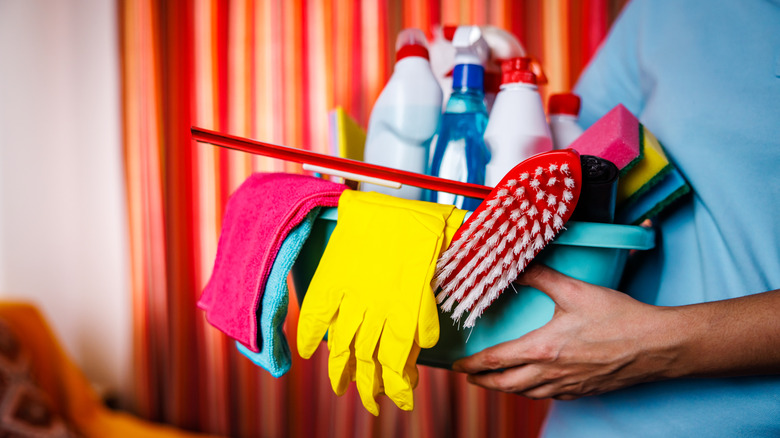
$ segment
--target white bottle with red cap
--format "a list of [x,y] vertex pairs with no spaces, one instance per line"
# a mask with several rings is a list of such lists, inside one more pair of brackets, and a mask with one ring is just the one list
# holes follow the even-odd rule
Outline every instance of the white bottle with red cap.
[[491,157],[486,169],[485,184],[492,187],[496,185],[514,166],[533,155],[552,150],[552,141],[541,98],[538,91],[535,74],[529,70],[529,59],[524,57],[508,59],[502,63],[502,82],[491,112],[484,136],[485,143],[490,152]]
[[[375,103],[370,116],[364,154],[364,161],[370,163],[423,174],[427,169],[431,139],[435,135],[441,114],[442,102],[442,91],[431,69],[428,57],[427,42],[424,34],[419,29],[409,28],[400,32],[396,41],[396,63],[391,77]],[[404,185],[399,190],[366,183],[361,183],[361,191],[375,191],[403,198],[422,200],[424,193],[423,189]]]
[[551,131],[554,149],[558,150],[567,148],[575,140],[582,134],[583,130],[578,123],[578,117],[580,109],[580,97],[572,93],[551,94],[548,101],[548,105],[549,123]]

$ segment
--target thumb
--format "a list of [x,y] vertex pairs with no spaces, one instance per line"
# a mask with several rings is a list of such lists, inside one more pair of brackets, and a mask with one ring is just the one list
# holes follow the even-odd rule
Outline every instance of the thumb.
[[532,264],[526,268],[524,272],[519,275],[515,283],[535,288],[549,296],[557,305],[565,309],[572,303],[572,300],[576,298],[582,282],[559,272],[543,264]]

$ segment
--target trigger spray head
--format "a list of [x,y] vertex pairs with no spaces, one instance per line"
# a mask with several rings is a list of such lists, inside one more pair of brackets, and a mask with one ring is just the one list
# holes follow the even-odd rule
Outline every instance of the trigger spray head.
[[484,66],[489,58],[490,50],[479,26],[459,26],[455,32],[452,42],[456,52],[455,57],[455,67],[453,71],[453,89],[469,88],[474,89],[484,90]]
[[456,52],[455,64],[467,64],[484,66],[489,57],[490,51],[487,42],[483,37],[482,31],[479,26],[459,26],[455,32],[452,42]]

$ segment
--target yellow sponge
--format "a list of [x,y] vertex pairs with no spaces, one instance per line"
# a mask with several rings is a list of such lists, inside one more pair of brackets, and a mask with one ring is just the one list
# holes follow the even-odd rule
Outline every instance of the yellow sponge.
[[640,133],[639,138],[640,140],[641,160],[635,165],[618,181],[617,204],[628,204],[634,201],[645,192],[660,182],[664,177],[673,167],[666,155],[662,147],[656,138],[650,131],[640,124],[639,127]]

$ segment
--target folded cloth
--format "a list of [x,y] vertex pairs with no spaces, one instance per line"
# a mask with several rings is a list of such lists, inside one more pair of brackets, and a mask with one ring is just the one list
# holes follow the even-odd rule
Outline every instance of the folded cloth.
[[337,206],[339,198],[346,186],[309,176],[281,173],[258,173],[250,176],[232,195],[227,204],[212,275],[197,305],[205,311],[208,322],[252,351],[259,353],[256,312],[270,271],[277,253],[287,234],[302,221],[313,208],[320,206]]
[[257,314],[260,328],[259,353],[253,352],[239,342],[235,342],[239,352],[256,364],[267,370],[274,377],[280,377],[289,371],[291,364],[291,356],[288,344],[282,328],[287,313],[289,292],[287,284],[287,277],[309,234],[320,209],[316,207],[310,211],[303,221],[288,234],[281,246],[271,269]]

